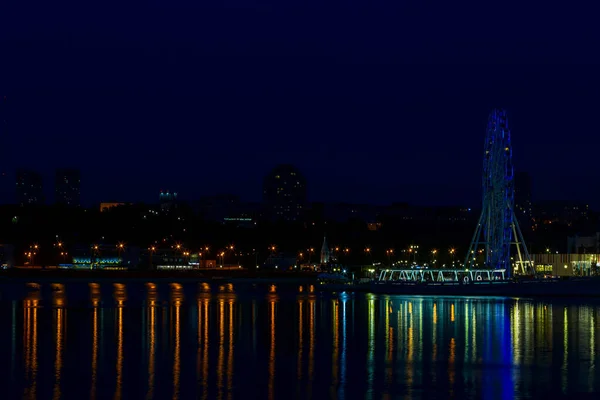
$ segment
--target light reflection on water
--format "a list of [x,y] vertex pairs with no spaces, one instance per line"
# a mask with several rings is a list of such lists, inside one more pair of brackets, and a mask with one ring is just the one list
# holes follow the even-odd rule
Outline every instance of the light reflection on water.
[[476,298],[433,298],[317,293],[312,286],[191,285],[147,283],[138,285],[108,284],[70,285],[55,283],[47,285],[28,285],[19,299],[2,296],[0,311],[5,322],[0,328],[0,340],[10,344],[10,362],[0,363],[0,376],[13,377],[7,398],[46,399],[74,398],[225,399],[244,397],[275,399],[296,393],[298,398],[409,398],[420,397],[505,399],[599,391],[600,384],[597,342],[599,304]]

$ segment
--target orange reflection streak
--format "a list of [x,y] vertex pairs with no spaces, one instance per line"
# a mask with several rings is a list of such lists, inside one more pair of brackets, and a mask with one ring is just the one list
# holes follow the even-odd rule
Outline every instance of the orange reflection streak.
[[57,308],[55,311],[55,323],[56,327],[55,338],[55,346],[56,350],[55,357],[55,383],[53,393],[53,399],[57,400],[61,398],[61,389],[60,387],[62,364],[63,331],[65,322],[65,315],[66,311],[61,308]]
[[197,347],[196,371],[196,378],[197,382],[201,382],[202,349],[201,345],[202,339],[201,341],[202,323],[202,311],[201,302],[199,298],[197,301]]
[[[23,352],[25,360],[25,381],[28,381],[30,374],[30,355],[31,347],[30,338],[31,334],[30,331],[31,327],[30,320],[30,314],[29,301],[24,299],[23,306],[23,330],[24,334],[23,343]],[[27,395],[27,388],[24,394]]]
[[276,298],[273,297],[269,299],[270,330],[270,342],[269,365],[268,369],[269,371],[269,380],[268,384],[269,394],[268,399],[274,399],[275,368],[275,361],[276,339]]
[[53,293],[53,306],[57,308],[63,308],[65,305],[66,301],[65,286],[62,284],[51,284],[51,286]]
[[309,285],[309,291],[310,293],[314,293],[314,285],[310,284],[312,285]]
[[569,340],[569,324],[568,311],[565,305],[563,312],[563,353],[562,376],[562,388],[566,393],[568,386],[568,378],[567,373],[569,365],[568,366]]
[[31,399],[37,398],[36,394],[37,384],[37,371],[38,367],[37,362],[37,314],[38,300],[30,300],[31,314],[31,321],[32,325],[31,330],[31,387],[29,391],[29,395]]
[[208,399],[208,382],[209,360],[209,303],[210,299],[205,299],[203,304],[204,310],[203,314],[204,318],[203,345],[203,364],[202,373],[203,399]]
[[332,334],[333,332],[332,343],[333,350],[332,355],[332,375],[331,394],[332,398],[335,398],[337,393],[336,392],[338,381],[339,383],[338,377],[339,361],[338,363],[339,355],[339,312],[338,303],[337,299],[333,299],[332,302]]
[[98,307],[94,305],[92,320],[92,351],[91,372],[91,376],[90,399],[93,400],[96,398],[97,369],[98,357]]
[[91,283],[89,284],[90,290],[90,299],[93,307],[97,307],[99,305],[101,296],[100,285],[96,283]]
[[33,400],[37,398],[36,392],[37,386],[37,371],[38,367],[37,354],[37,349],[38,345],[37,341],[38,337],[37,322],[37,318],[38,300],[32,300],[32,321],[33,325],[32,330],[32,343],[31,366],[31,383],[30,395]]
[[179,395],[180,373],[180,312],[180,302],[178,299],[174,301],[175,323],[175,344],[174,349],[173,372],[173,398],[174,400],[178,399]]
[[126,297],[126,288],[124,284],[116,283],[112,285],[114,286],[113,296],[116,302],[118,307],[123,305],[127,298]]
[[183,287],[181,284],[177,283],[172,283],[170,284],[171,290],[171,301],[174,305],[178,301],[180,306],[182,304],[181,303],[184,299]]
[[591,309],[590,312],[589,330],[590,332],[590,344],[589,342],[591,364],[589,370],[589,390],[592,394],[595,390],[594,383],[594,377],[596,370],[596,342],[595,333],[596,319],[595,310]]
[[218,391],[217,398],[221,399],[223,395],[223,378],[224,370],[223,372],[224,364],[224,342],[225,338],[224,331],[224,312],[225,314],[224,305],[224,300],[219,298],[219,323],[218,327],[219,337],[219,344],[217,364],[217,387]]
[[453,303],[451,305],[451,322],[455,322],[455,307]]
[[124,337],[123,311],[124,303],[126,299],[126,289],[124,284],[115,283],[113,296],[117,304],[117,350],[115,370],[116,370],[116,384],[114,398],[117,400],[121,399],[122,395],[123,363],[123,335]]
[[450,343],[449,366],[448,371],[449,375],[450,393],[450,397],[453,397],[454,390],[455,374],[455,370],[456,346],[456,341],[454,337],[450,339]]
[[36,399],[37,372],[37,312],[38,300],[32,300],[31,298],[36,296],[27,295],[28,299],[24,300],[23,304],[24,308],[24,336],[23,340],[25,363],[25,381],[31,385],[31,386],[25,388],[23,398]]
[[149,321],[149,347],[148,370],[148,389],[146,399],[152,399],[154,394],[155,367],[156,345],[156,311],[155,292],[149,291],[148,295],[149,299],[148,303]]
[[297,374],[297,379],[299,385],[302,378],[302,370],[303,348],[303,300],[298,299],[298,313],[299,311],[298,318],[298,351]]
[[234,304],[231,298],[228,303],[229,321],[228,332],[229,330],[228,345],[227,373],[227,387],[228,399],[232,399],[233,389],[233,379],[234,373],[233,368],[234,334],[234,330],[233,317],[234,313],[233,306]]
[[91,373],[90,400],[95,400],[96,396],[97,375],[98,353],[98,307],[100,303],[101,292],[100,291],[100,285],[96,283],[89,283],[90,291],[90,299],[93,307],[92,334],[92,350]]
[[122,393],[122,384],[123,362],[123,305],[119,304],[117,308],[117,345],[116,368],[116,381],[115,394],[114,396],[115,400],[121,399]]
[[308,378],[307,397],[310,397],[312,394],[312,386],[314,378],[314,364],[315,342],[315,299],[308,299],[309,323],[309,343],[308,366]]

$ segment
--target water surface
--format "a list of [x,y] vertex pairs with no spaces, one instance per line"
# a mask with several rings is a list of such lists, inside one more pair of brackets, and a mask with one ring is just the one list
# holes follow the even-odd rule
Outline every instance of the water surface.
[[584,394],[598,391],[600,380],[597,334],[600,304],[499,298],[452,298],[385,296],[346,293],[320,294],[311,285],[293,286],[162,284],[55,284],[35,285],[0,285],[0,325],[2,398],[59,399],[234,399],[410,398],[505,399]]

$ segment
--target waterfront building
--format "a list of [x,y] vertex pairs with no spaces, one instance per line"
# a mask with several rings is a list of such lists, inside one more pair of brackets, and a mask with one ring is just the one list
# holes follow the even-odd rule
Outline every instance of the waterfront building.
[[55,200],[57,204],[59,204],[71,207],[80,207],[80,171],[77,169],[57,169],[55,177]]
[[292,165],[284,164],[276,167],[265,177],[263,187],[264,201],[269,218],[275,221],[300,222],[304,216],[307,199],[306,180],[298,170]]
[[140,261],[140,252],[138,247],[132,246],[126,246],[118,244],[92,244],[88,246],[78,246],[71,250],[70,261],[65,260],[59,265],[63,268],[86,269],[133,269],[137,268]]
[[176,192],[164,191],[161,190],[159,196],[160,207],[161,211],[166,212],[168,212],[174,209],[176,205],[177,201],[178,194]]
[[18,169],[16,173],[16,193],[17,203],[22,206],[35,205],[40,205],[44,203],[43,184],[43,178],[38,172],[26,169]]
[[535,266],[536,273],[554,276],[597,276],[600,271],[600,254],[595,253],[589,254],[575,254],[553,253],[549,252],[531,255]]

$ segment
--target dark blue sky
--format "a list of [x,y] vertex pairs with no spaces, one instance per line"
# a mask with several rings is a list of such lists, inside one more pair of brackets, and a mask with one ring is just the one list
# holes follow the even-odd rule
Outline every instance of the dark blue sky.
[[598,205],[598,165],[600,90],[598,9],[564,3],[561,9],[550,3],[414,1],[348,1],[344,2],[154,1],[138,2],[58,2],[0,7],[0,95],[8,96],[1,135],[4,202],[13,201],[14,168],[28,166],[44,171],[50,191],[55,167],[72,166],[82,168],[83,201],[124,200],[155,200],[160,189],[178,190],[185,199],[220,192],[236,193],[249,200],[260,200],[263,176],[277,163],[295,163],[308,178],[310,200],[383,203],[401,201],[429,204],[476,204],[479,200],[482,151],[487,115],[494,106],[509,110],[516,169],[532,173],[536,198],[585,200]]

